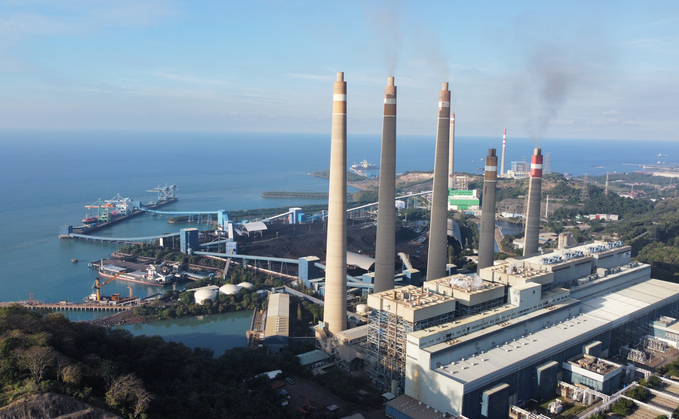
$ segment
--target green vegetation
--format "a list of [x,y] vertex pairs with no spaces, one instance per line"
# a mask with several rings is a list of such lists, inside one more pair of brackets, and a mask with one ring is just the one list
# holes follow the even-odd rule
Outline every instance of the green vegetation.
[[107,329],[85,323],[72,323],[58,313],[44,315],[16,306],[0,308],[0,407],[27,394],[53,392],[68,395],[127,418],[187,418],[200,417],[285,418],[294,416],[293,411],[281,406],[276,393],[264,379],[243,381],[257,374],[274,369],[281,369],[286,374],[307,374],[290,351],[269,355],[265,349],[254,350],[238,349],[229,350],[219,358],[212,358],[212,351],[208,349],[191,350],[182,344],[164,341],[159,337],[133,337],[129,332],[118,329]]
[[676,377],[679,376],[679,360],[675,360],[669,364],[661,366],[657,368],[656,369],[656,373],[665,376],[672,376]]
[[610,410],[614,413],[623,416],[627,416],[635,405],[633,401],[625,398],[621,398],[613,403]]
[[625,392],[626,396],[643,402],[644,401],[649,397],[650,393],[643,385],[639,385]]
[[589,415],[589,419],[606,419],[608,418],[608,414],[607,411],[601,411],[597,413],[590,416]]
[[376,202],[378,201],[378,189],[369,189],[367,190],[361,190],[354,193],[352,197],[353,201],[359,203],[364,204]]

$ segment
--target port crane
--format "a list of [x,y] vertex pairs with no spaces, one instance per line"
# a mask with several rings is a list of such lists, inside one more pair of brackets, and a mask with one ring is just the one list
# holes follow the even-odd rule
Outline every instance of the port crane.
[[[96,289],[96,301],[100,301],[101,300],[100,289],[104,286],[111,282],[119,276],[123,274],[125,272],[123,271],[119,272],[119,273],[112,277],[102,284],[100,284],[100,280],[98,277],[95,279],[95,283],[93,284],[92,289]],[[132,295],[132,291],[130,288],[130,292]]]
[[110,219],[110,208],[114,208],[114,204],[103,202],[100,197],[94,204],[84,206],[89,209],[93,209],[96,208],[98,212],[97,216],[98,222],[108,222]]

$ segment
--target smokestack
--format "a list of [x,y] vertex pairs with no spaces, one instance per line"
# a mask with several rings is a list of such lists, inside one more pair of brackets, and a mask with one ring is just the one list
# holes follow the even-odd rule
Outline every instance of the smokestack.
[[337,80],[334,84],[330,165],[329,194],[326,261],[324,316],[324,322],[329,332],[334,333],[341,332],[347,328],[347,308],[346,252],[347,246],[346,237],[347,147],[346,122],[346,85],[343,72],[337,72]]
[[503,176],[505,172],[505,157],[506,137],[506,128],[505,126],[503,136],[502,151],[501,166],[500,175]]
[[448,148],[450,117],[449,111],[450,105],[450,92],[448,88],[448,83],[444,83],[440,93],[436,145],[432,200],[429,239],[427,279],[431,280],[444,277],[446,273],[447,251],[447,205],[448,195],[446,178],[448,174]]
[[396,96],[397,90],[394,84],[394,77],[389,77],[385,89],[382,144],[380,168],[377,234],[376,241],[374,289],[374,293],[394,289],[395,232],[395,177],[396,171],[395,167],[396,159]]
[[496,149],[489,149],[486,159],[484,177],[481,228],[479,242],[478,269],[494,265],[495,224],[496,189],[497,177],[497,162]]
[[527,201],[526,224],[525,228],[524,247],[523,255],[528,256],[533,255],[538,253],[539,234],[540,225],[541,191],[542,169],[543,158],[540,148],[535,148],[531,163],[529,190]]
[[449,149],[448,174],[449,172],[448,188],[453,189],[454,187],[454,155],[455,133],[455,114],[451,113],[450,127],[449,136]]

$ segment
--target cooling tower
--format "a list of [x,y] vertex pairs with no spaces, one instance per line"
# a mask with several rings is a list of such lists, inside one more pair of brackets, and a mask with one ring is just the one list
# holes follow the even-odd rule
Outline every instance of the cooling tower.
[[447,209],[448,191],[447,187],[448,169],[448,146],[450,126],[450,92],[448,88],[448,83],[443,83],[443,87],[440,93],[436,142],[435,160],[432,197],[427,272],[427,279],[431,280],[444,277],[446,273],[447,253]]
[[343,72],[337,72],[337,80],[334,85],[331,144],[327,238],[324,312],[324,323],[330,333],[336,333],[345,330],[347,326],[347,309],[346,296],[347,292],[346,265],[346,257],[347,245],[346,238],[347,148],[346,121],[346,85]]
[[448,180],[448,188],[454,189],[454,155],[455,133],[455,114],[451,113],[450,125],[449,138],[449,149],[448,172],[449,175]]
[[526,221],[524,243],[524,250],[523,255],[528,256],[533,255],[538,253],[541,206],[541,190],[542,168],[543,157],[540,148],[535,148],[534,153],[532,157],[529,184],[529,191],[527,199]]
[[497,158],[495,149],[489,149],[485,164],[485,171],[484,176],[482,212],[479,243],[478,264],[477,270],[493,265],[494,257],[495,231],[495,214],[496,194],[497,172]]
[[387,86],[385,88],[381,158],[380,168],[377,234],[376,238],[374,292],[376,293],[394,288],[395,244],[395,201],[396,149],[396,90],[393,77],[389,77]]

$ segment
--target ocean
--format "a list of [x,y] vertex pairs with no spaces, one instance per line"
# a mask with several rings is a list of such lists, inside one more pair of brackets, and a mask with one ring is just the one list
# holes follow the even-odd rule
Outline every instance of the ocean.
[[[106,257],[119,246],[58,238],[59,227],[65,225],[80,225],[88,209],[98,198],[111,199],[117,194],[146,202],[157,199],[156,195],[148,190],[167,183],[177,185],[178,202],[163,209],[188,210],[233,210],[296,206],[324,202],[320,200],[268,199],[260,197],[263,191],[328,191],[328,180],[312,177],[307,173],[329,169],[330,135],[322,134],[65,131],[5,131],[0,134],[0,301],[27,300],[32,294],[34,299],[51,302],[65,300],[77,302],[90,294],[96,272],[87,268],[87,262]],[[552,172],[595,175],[640,170],[635,164],[653,164],[660,160],[672,164],[679,164],[679,143],[655,141],[602,141],[546,139],[539,144],[550,157]],[[434,162],[434,134],[427,136],[399,136],[397,143],[397,171],[432,170]],[[497,148],[501,155],[501,138],[457,137],[455,172],[479,173],[488,148]],[[142,215],[96,234],[119,237],[142,236],[175,231],[194,224],[168,224],[166,218]],[[348,164],[365,160],[379,165],[380,135],[350,135],[348,141]],[[508,138],[506,162],[529,160],[534,146],[531,140]],[[132,285],[135,295],[142,296],[158,292],[159,288],[113,280],[104,290],[105,294],[118,293],[128,295],[127,285]],[[75,257],[80,263],[70,263]]]

